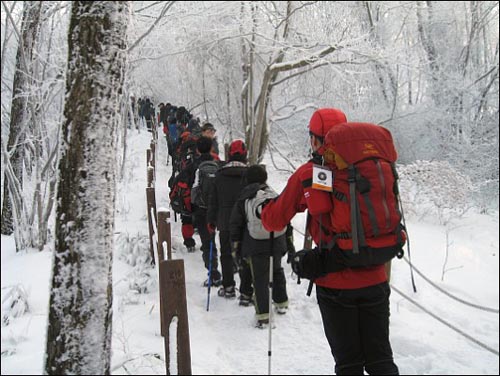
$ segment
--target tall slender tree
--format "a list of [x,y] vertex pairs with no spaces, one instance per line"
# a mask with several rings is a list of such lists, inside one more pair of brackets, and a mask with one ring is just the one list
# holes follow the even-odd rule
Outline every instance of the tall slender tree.
[[[19,219],[23,210],[22,188],[23,180],[24,140],[26,135],[30,114],[28,106],[28,89],[31,77],[32,56],[39,27],[41,7],[41,1],[24,1],[21,29],[17,34],[18,38],[18,44],[16,60],[16,69],[14,74],[13,91],[8,143],[1,148],[4,150],[6,167],[4,177],[4,188],[1,221],[1,233],[8,236],[14,232],[15,213]],[[20,248],[16,241],[16,250]]]
[[112,259],[115,199],[116,139],[117,124],[120,118],[119,108],[126,65],[126,34],[129,18],[129,1],[74,1],[72,7],[68,38],[69,46],[66,97],[62,130],[56,217],[56,235],[47,339],[45,373],[50,374],[110,374],[112,311]]

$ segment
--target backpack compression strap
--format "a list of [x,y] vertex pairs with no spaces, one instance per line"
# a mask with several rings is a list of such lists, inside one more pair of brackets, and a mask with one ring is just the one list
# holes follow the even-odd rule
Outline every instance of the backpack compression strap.
[[366,243],[363,226],[361,220],[360,209],[358,203],[356,199],[356,177],[357,171],[353,165],[349,165],[348,170],[348,177],[350,197],[351,224],[351,228],[353,248],[353,253],[355,254],[359,253],[359,246],[365,247]]

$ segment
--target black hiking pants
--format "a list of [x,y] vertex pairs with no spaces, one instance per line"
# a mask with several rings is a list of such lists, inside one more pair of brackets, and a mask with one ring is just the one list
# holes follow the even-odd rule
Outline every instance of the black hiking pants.
[[215,242],[215,237],[212,237],[207,228],[207,222],[206,218],[207,210],[202,208],[196,208],[194,214],[194,225],[197,229],[201,242],[201,246],[202,256],[206,269],[209,270],[210,250],[210,244],[213,240],[212,251],[212,280],[220,280],[220,273],[218,270],[217,252],[217,248]]
[[254,289],[253,288],[252,276],[250,266],[246,258],[241,258],[240,262],[241,265],[238,271],[239,272],[240,282],[239,290],[241,294],[243,294],[252,298]]
[[317,298],[322,317],[325,334],[330,345],[331,351],[335,360],[335,372],[339,375],[363,375],[363,370],[372,375],[398,375],[399,371],[393,359],[393,355],[389,339],[389,317],[390,313],[389,304],[390,286],[385,282],[380,284],[364,288],[348,290],[332,289],[316,285]]
[[224,230],[220,230],[219,234],[220,246],[220,258],[222,273],[223,285],[225,288],[235,286],[233,263],[233,260],[231,252],[230,231]]
[[[257,318],[262,319],[267,318],[269,313],[269,278],[270,256],[269,254],[258,254],[246,258],[251,271],[255,297],[255,307]],[[272,299],[274,303],[283,304],[288,301],[288,298],[286,288],[286,281],[283,268],[281,266],[281,252],[275,252],[275,256],[273,260],[273,278]]]

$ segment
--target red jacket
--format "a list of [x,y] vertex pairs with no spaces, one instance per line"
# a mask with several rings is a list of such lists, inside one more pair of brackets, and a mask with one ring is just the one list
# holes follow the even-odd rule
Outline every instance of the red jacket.
[[[278,231],[284,228],[298,212],[303,212],[308,208],[310,217],[308,229],[314,241],[317,245],[328,243],[333,237],[331,221],[329,213],[332,203],[328,193],[308,188],[311,184],[314,161],[310,161],[298,168],[289,179],[285,188],[276,200],[268,203],[263,209],[261,217],[263,225],[267,231]],[[342,289],[354,289],[366,287],[387,281],[384,265],[361,269],[346,269],[342,271],[328,274],[313,281],[318,285],[329,288]]]

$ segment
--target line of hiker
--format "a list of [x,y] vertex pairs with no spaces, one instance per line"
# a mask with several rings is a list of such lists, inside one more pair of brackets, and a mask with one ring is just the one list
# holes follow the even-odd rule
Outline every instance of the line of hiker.
[[[274,277],[274,288],[272,293],[276,311],[280,314],[285,314],[288,307],[288,299],[284,272],[281,266],[281,258],[288,252],[292,257],[295,252],[292,238],[293,234],[291,225],[287,231],[276,232],[271,250],[270,234],[262,228],[259,218],[255,221],[260,228],[260,233],[256,235],[246,225],[246,217],[255,217],[255,210],[248,210],[252,205],[256,207],[266,199],[278,196],[266,185],[267,175],[264,167],[259,165],[249,166],[247,159],[247,148],[243,140],[237,139],[231,142],[226,160],[222,161],[219,156],[219,150],[215,127],[210,123],[199,124],[199,119],[195,119],[184,106],[176,106],[161,103],[158,119],[167,140],[168,153],[172,161],[172,174],[169,181],[171,207],[181,218],[181,230],[184,245],[189,253],[196,251],[195,230],[199,236],[203,261],[210,279],[204,280],[203,284],[219,287],[218,296],[229,299],[236,298],[236,294],[239,289],[239,304],[243,306],[255,305],[257,326],[264,327],[269,321],[269,254],[272,250],[275,256],[273,265]],[[235,273],[239,273],[240,285],[236,290]],[[220,248],[216,244],[215,237],[218,230]]]
[[[309,136],[313,158],[291,175],[282,193],[278,196],[267,184],[267,173],[262,165],[248,166],[246,144],[241,140],[232,140],[225,161],[220,160],[214,141],[215,129],[211,123],[189,127],[190,114],[179,106],[175,112],[175,126],[164,127],[174,168],[169,182],[171,207],[181,215],[183,240],[188,252],[195,252],[194,228],[198,231],[204,263],[210,277],[204,285],[219,286],[218,295],[225,298],[236,298],[234,273],[238,271],[240,279],[239,294],[240,306],[255,305],[257,327],[265,327],[269,322],[270,300],[279,314],[287,313],[288,298],[281,258],[288,252],[288,261],[299,278],[306,278],[316,285],[316,293],[325,331],[335,362],[336,374],[398,374],[389,339],[389,299],[390,291],[385,264],[395,257],[402,257],[407,235],[403,225],[395,165],[397,153],[389,130],[374,124],[349,122],[342,111],[330,107],[314,111],[309,123]],[[307,210],[306,229],[317,247],[295,252],[290,222],[295,215]],[[221,272],[215,238],[217,229],[219,234]],[[176,130],[178,139],[168,135]]]

